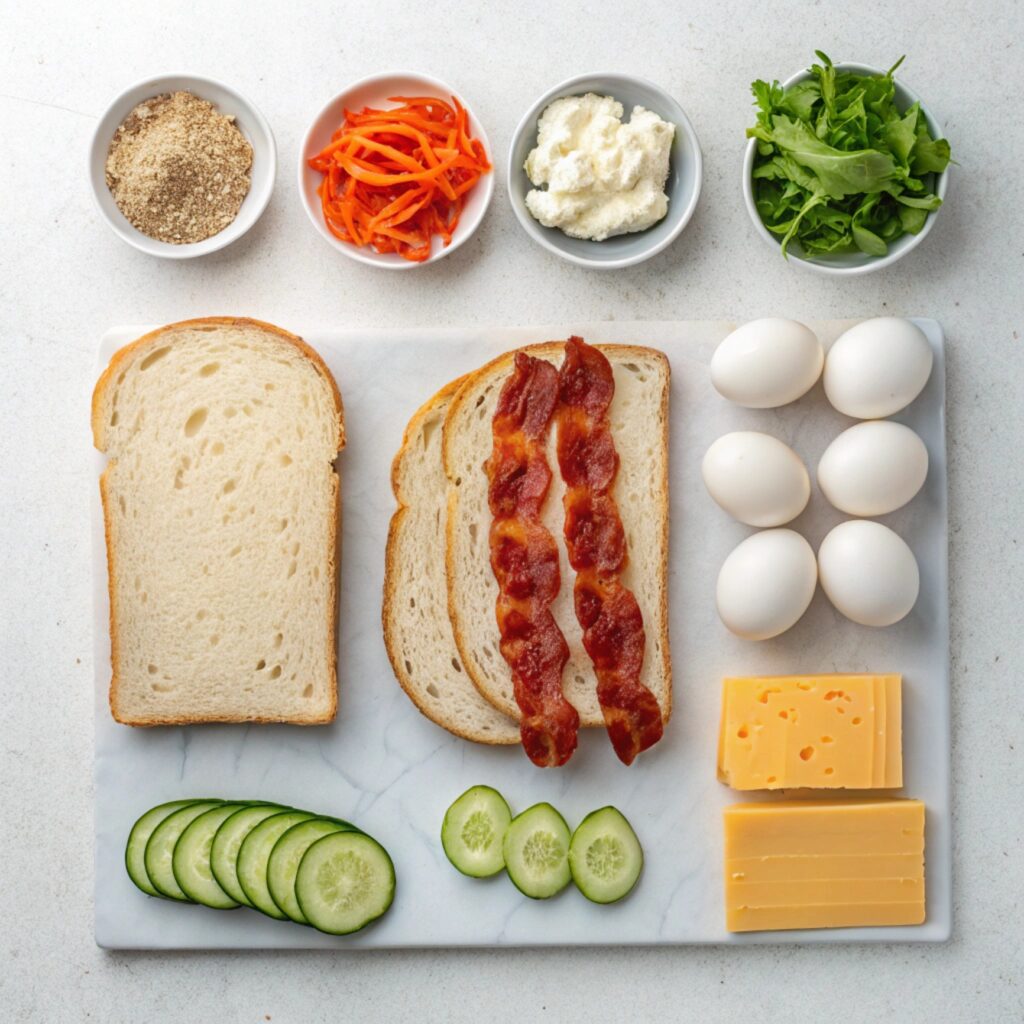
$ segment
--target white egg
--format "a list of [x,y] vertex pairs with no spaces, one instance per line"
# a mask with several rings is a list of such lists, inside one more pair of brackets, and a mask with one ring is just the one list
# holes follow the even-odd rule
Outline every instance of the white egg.
[[866,520],[850,520],[836,526],[823,540],[818,553],[818,564],[822,587],[832,603],[844,615],[859,624],[878,627],[892,625],[904,618],[916,603],[920,582],[917,562],[909,546],[894,532],[880,523]]
[[876,419],[886,417],[906,407],[921,393],[931,373],[934,354],[924,333],[910,321],[896,317],[881,317],[860,322],[840,336],[829,350],[824,369],[824,389],[831,404],[841,413],[859,419]]
[[877,420],[856,424],[836,437],[821,456],[817,471],[817,480],[822,491],[833,506],[850,515],[865,517],[884,515],[901,507],[913,499],[924,483],[928,470],[928,452],[920,437],[908,427],[891,421]]
[[716,599],[719,616],[730,631],[748,640],[764,640],[781,634],[794,625],[804,613],[812,600],[817,578],[817,569],[813,550],[801,535],[789,529],[774,529],[756,533],[739,544],[723,563],[717,582]]
[[810,495],[809,475],[799,456],[785,444],[774,437],[760,432],[741,431],[727,434],[716,440],[707,450],[702,463],[702,476],[709,493],[719,506],[740,522],[757,527],[775,527],[783,525],[798,516],[806,506]]
[[780,318],[762,318],[742,325],[720,343],[713,355],[710,368],[713,385],[723,396],[737,404],[751,408],[774,408],[795,401],[812,387],[821,375],[825,352],[815,334],[806,326],[796,321]]

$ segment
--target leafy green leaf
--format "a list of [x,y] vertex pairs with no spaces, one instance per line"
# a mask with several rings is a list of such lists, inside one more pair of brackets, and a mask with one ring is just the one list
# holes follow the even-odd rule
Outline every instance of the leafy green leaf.
[[814,191],[817,183],[814,174],[800,166],[795,159],[788,155],[774,157],[768,164],[763,164],[753,172],[753,177],[773,178],[777,180],[787,180],[808,191]]
[[809,197],[791,223],[789,229],[783,237],[781,247],[783,256],[788,258],[788,247],[790,242],[794,237],[801,222],[808,212],[816,206],[824,202],[826,197],[821,193],[816,193]]
[[869,255],[876,256],[886,256],[888,248],[884,240],[868,229],[854,222],[852,226],[853,239],[858,249]]
[[942,201],[938,196],[932,194],[921,196],[917,196],[909,195],[904,192],[891,193],[896,202],[906,207],[921,209],[927,211],[933,211],[938,209],[941,205]]
[[840,199],[851,194],[879,191],[893,179],[894,167],[891,155],[874,150],[844,151],[833,147],[815,137],[803,121],[795,121],[784,115],[775,115],[770,139],[783,153],[787,153],[799,164],[815,173],[824,193],[833,198]]
[[899,116],[895,108],[895,83],[891,76],[876,76],[867,78],[850,75],[849,78],[857,81],[858,87],[864,90],[866,107],[879,117],[879,123],[883,124]]
[[886,255],[888,248],[882,236],[871,229],[877,223],[883,233],[886,229],[888,221],[871,217],[880,203],[880,194],[874,194],[866,197],[852,217],[851,229],[854,242],[857,248],[869,255],[880,256]]
[[933,139],[918,104],[901,111],[896,100],[894,75],[903,57],[887,73],[867,76],[836,69],[826,54],[816,50],[819,63],[812,64],[807,78],[784,90],[777,82],[755,81],[752,86],[757,112],[756,123],[746,134],[757,141],[753,175],[754,203],[765,226],[781,239],[784,256],[794,245],[806,256],[858,250],[875,256],[884,254],[891,243],[904,234],[920,232],[931,213],[941,205],[929,175],[943,172],[950,162],[949,142]]
[[905,206],[900,206],[898,213],[900,224],[904,231],[913,234],[917,234],[923,228],[927,218],[927,211],[923,209]]
[[782,101],[778,106],[799,120],[809,120],[813,105],[821,99],[821,92],[818,83],[813,80],[804,80],[785,90]]
[[766,128],[770,128],[772,112],[779,106],[782,100],[782,89],[777,81],[770,84],[762,80],[758,80],[751,84],[755,100],[760,112],[758,118],[759,124]]
[[831,61],[826,54],[819,50],[816,53],[823,65],[811,65],[811,73],[817,78],[825,111],[829,117],[834,117],[835,111],[836,79],[836,73]]
[[932,140],[927,134],[927,128],[924,137],[919,133],[913,152],[913,158],[910,166],[913,174],[940,173],[945,170],[951,160],[951,153],[948,141],[944,139]]
[[910,154],[917,140],[916,126],[920,110],[919,103],[915,102],[901,119],[890,122],[884,127],[884,136],[894,154],[904,166],[909,166],[909,160]]

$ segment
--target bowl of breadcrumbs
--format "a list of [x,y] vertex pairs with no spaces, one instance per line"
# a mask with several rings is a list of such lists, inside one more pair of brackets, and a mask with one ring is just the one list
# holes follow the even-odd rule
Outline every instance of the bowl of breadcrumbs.
[[219,82],[198,76],[168,75],[140,82],[121,94],[98,121],[90,149],[90,178],[99,210],[116,234],[134,247],[149,254],[174,259],[190,258],[218,250],[241,237],[258,219],[268,204],[276,175],[276,146],[268,122],[248,100]]

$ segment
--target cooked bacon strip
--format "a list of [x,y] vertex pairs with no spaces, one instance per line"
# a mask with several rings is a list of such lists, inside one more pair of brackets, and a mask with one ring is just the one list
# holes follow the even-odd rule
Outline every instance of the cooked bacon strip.
[[565,356],[559,375],[558,436],[557,447],[560,470],[566,486],[564,529],[569,561],[576,572],[574,595],[576,614],[583,631],[583,644],[593,662],[598,681],[597,694],[612,745],[621,761],[628,764],[662,737],[663,725],[660,707],[652,692],[640,681],[645,645],[643,618],[634,594],[619,581],[629,557],[623,527],[612,491],[619,464],[610,428],[608,412],[615,392],[612,368],[603,353],[574,336],[566,343]]
[[520,352],[516,354],[514,371],[501,390],[492,425],[493,449],[485,468],[489,479],[489,506],[493,517],[490,533],[491,564],[499,586],[496,613],[501,638],[500,651],[511,668],[516,701],[522,711],[521,732],[523,747],[533,763],[543,767],[563,765],[577,746],[578,712],[563,696],[561,678],[569,653],[567,643],[549,608],[561,587],[557,541],[541,522],[541,509],[552,479],[545,453],[545,444],[558,395],[558,373],[551,364]]

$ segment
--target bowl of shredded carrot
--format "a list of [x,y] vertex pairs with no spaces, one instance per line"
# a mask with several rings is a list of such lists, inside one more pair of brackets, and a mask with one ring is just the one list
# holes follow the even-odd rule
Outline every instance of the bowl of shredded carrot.
[[393,72],[362,79],[331,100],[316,117],[300,149],[299,174],[300,195],[311,222],[332,247],[361,262],[391,269],[404,269],[432,262],[455,250],[472,235],[482,220],[493,194],[494,176],[489,144],[481,125],[454,91],[438,80],[410,72]]

